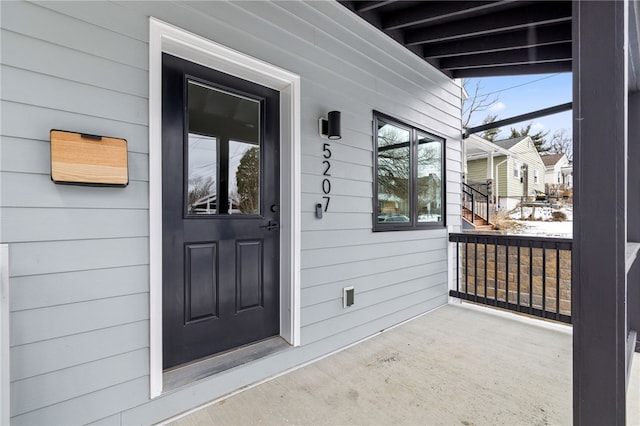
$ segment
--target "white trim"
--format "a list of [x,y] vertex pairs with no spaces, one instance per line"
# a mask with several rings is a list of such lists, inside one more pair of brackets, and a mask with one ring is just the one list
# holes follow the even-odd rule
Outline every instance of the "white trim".
[[162,53],[166,52],[182,58],[265,86],[280,91],[281,165],[281,250],[280,254],[281,300],[281,336],[292,345],[300,346],[300,204],[301,182],[300,161],[301,157],[300,120],[300,77],[292,73],[171,25],[150,17],[149,63],[149,175],[150,231],[150,397],[154,398],[162,394],[162,167],[161,83]]
[[9,310],[9,255],[8,244],[1,244],[0,247],[0,424],[5,425],[10,425],[10,339],[9,335],[10,331],[9,322],[10,317]]

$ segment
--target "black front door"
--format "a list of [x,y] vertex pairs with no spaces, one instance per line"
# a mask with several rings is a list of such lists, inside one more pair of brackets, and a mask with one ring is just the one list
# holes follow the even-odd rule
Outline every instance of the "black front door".
[[169,55],[163,54],[162,100],[163,258],[163,363],[165,369],[279,334],[279,92]]

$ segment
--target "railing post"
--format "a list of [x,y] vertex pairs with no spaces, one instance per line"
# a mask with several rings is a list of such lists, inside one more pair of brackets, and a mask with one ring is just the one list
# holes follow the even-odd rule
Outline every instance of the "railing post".
[[486,220],[488,224],[490,221],[490,208],[489,199],[489,195],[487,192],[486,201]]
[[475,223],[475,207],[474,194],[472,190],[471,195],[471,219],[472,223]]
[[[464,183],[463,184],[462,194],[463,196],[463,207],[467,209],[471,212],[471,223],[475,223],[475,215],[488,222],[490,217],[489,200],[489,196]],[[471,206],[467,207],[470,202]]]

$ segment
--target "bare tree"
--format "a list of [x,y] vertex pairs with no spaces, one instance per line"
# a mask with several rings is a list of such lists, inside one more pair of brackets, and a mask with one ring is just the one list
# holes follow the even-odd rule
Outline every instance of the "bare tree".
[[207,196],[211,195],[215,195],[215,178],[211,177],[199,176],[189,177],[188,185],[189,183],[188,201],[189,205],[192,205],[201,199]]
[[410,165],[410,149],[407,140],[407,136],[403,130],[392,126],[386,126],[378,130],[378,144],[379,148],[378,159],[378,176],[379,194],[384,194],[384,197],[396,198],[408,203],[409,196],[408,196]]
[[463,129],[467,129],[469,127],[472,116],[476,113],[485,111],[491,108],[499,99],[498,95],[493,96],[490,94],[481,94],[482,87],[481,80],[476,80],[475,84],[472,89],[469,80],[463,78],[463,87],[469,97],[463,101],[462,112],[462,125]]
[[573,161],[573,145],[572,138],[568,135],[568,131],[565,128],[555,131],[551,139],[548,144],[549,148],[549,152],[554,153],[561,153],[566,155],[569,161]]

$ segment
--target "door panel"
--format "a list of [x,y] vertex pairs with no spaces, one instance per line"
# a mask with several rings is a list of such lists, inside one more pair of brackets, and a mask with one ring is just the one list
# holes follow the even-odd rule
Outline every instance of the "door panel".
[[185,246],[186,253],[185,286],[186,295],[185,300],[185,324],[208,319],[218,316],[218,271],[217,244],[189,244]]
[[279,334],[279,216],[270,207],[279,205],[279,92],[164,54],[163,59],[163,352],[165,369]]
[[242,241],[237,243],[236,260],[237,258],[237,270],[236,274],[237,282],[237,312],[254,308],[261,308],[263,304],[262,296],[263,292],[263,258],[262,241]]

